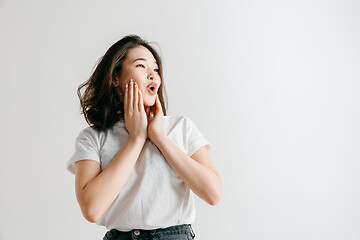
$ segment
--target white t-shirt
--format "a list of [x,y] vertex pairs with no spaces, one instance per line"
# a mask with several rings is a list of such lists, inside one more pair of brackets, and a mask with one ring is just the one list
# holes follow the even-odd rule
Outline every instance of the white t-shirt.
[[[133,229],[149,229],[164,228],[175,225],[186,224],[193,224],[195,219],[195,205],[193,193],[191,190],[170,166],[158,148],[148,138],[145,143],[129,178],[124,187],[111,205],[96,223],[110,230],[114,228],[120,231],[129,231]],[[101,170],[104,170],[125,144],[129,137],[124,121],[118,121],[113,127],[104,131],[99,131],[89,127],[86,128],[81,131],[75,142],[75,152],[71,158],[67,163],[67,170],[75,175],[75,162],[81,160],[93,160],[97,162],[101,165]],[[211,144],[202,134],[196,126],[188,117],[180,116],[164,116],[163,127],[169,138],[185,153],[190,156],[201,147],[205,145],[209,151]]]

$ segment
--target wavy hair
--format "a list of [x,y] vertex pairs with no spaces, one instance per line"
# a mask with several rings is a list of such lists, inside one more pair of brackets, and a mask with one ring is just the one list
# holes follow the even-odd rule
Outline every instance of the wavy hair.
[[[117,92],[116,87],[112,84],[116,76],[121,73],[123,63],[127,56],[128,51],[133,48],[140,46],[146,47],[153,55],[159,67],[159,74],[161,78],[161,84],[158,91],[158,95],[161,103],[164,116],[166,115],[167,102],[165,106],[163,94],[167,97],[163,79],[161,58],[154,48],[150,46],[150,43],[142,39],[136,35],[127,35],[118,41],[109,48],[103,57],[99,59],[98,63],[93,73],[88,80],[80,85],[77,92],[82,110],[82,113],[90,127],[100,130],[104,130],[112,127],[117,122],[120,120],[124,120],[124,103]],[[85,87],[85,91],[81,95],[81,89]]]

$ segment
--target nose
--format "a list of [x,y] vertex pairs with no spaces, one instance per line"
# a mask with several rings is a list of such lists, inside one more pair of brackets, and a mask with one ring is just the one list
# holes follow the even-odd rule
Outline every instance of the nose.
[[149,73],[148,75],[148,79],[153,80],[154,78],[153,73]]
[[147,73],[147,78],[150,80],[156,80],[160,78],[158,71],[156,69],[152,69],[148,68]]

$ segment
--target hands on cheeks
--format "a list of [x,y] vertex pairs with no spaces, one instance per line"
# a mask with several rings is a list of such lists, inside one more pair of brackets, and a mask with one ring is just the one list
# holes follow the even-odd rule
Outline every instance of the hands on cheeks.
[[[130,84],[126,86],[125,91],[124,104],[124,108],[125,126],[130,136],[136,138],[140,137],[142,139],[146,140],[147,137],[154,142],[156,138],[161,136],[164,133],[163,128],[163,121],[164,115],[162,109],[161,103],[159,99],[158,95],[156,95],[155,100],[155,104],[152,106],[144,108],[143,96],[141,92],[138,88],[137,84],[130,81]],[[151,115],[152,113],[154,116],[151,120]]]
[[[158,96],[156,94],[155,103],[153,106],[149,107],[146,108],[146,114],[148,118],[148,137],[152,140],[156,137],[160,136],[163,132],[163,123],[164,115],[162,110],[162,106]],[[150,116],[152,113],[154,116],[151,120]]]

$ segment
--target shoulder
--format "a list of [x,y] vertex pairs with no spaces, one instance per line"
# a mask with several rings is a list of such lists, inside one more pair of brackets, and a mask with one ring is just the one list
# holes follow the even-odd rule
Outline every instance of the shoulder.
[[179,127],[184,126],[188,126],[192,124],[193,123],[190,119],[189,117],[182,115],[167,115],[169,116],[164,116],[164,122],[171,128],[176,126]]
[[168,116],[164,116],[164,118],[166,121],[173,122],[188,122],[190,121],[191,123],[191,119],[187,116],[183,115],[166,115]]
[[94,143],[98,143],[102,138],[103,140],[104,134],[105,136],[105,131],[102,131],[97,129],[90,126],[83,128],[80,132],[78,136],[78,139],[83,140],[88,140]]
[[90,126],[84,128],[80,131],[79,136],[84,136],[88,135],[89,136],[95,136],[99,134],[100,132],[100,131]]
[[192,132],[194,128],[197,128],[196,124],[194,122],[190,117],[183,115],[171,115],[169,116],[164,116],[165,118],[164,122],[168,127],[170,129],[176,129],[181,130],[184,134],[188,132]]

